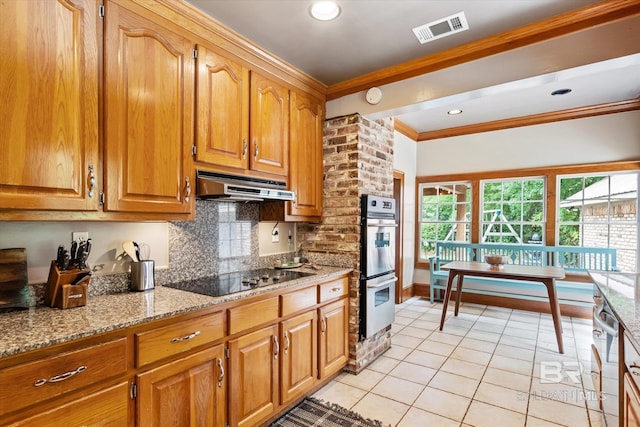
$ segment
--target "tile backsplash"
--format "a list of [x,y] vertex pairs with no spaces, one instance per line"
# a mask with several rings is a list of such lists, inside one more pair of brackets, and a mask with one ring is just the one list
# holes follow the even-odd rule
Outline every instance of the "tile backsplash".
[[[88,231],[95,245],[89,260],[89,265],[95,272],[89,287],[89,296],[123,292],[128,291],[130,258],[122,251],[122,242],[129,239],[151,244],[151,258],[156,261],[155,281],[159,285],[177,281],[258,268],[272,267],[288,249],[287,236],[291,233],[294,240],[294,249],[298,247],[295,242],[296,226],[292,223],[280,223],[278,227],[283,238],[279,244],[271,244],[270,236],[275,223],[259,223],[259,203],[237,203],[196,200],[196,221],[154,223],[86,222],[0,222],[0,248],[27,247],[29,278],[33,297],[40,305],[43,301],[44,289],[50,264],[58,244],[70,241],[71,231]],[[341,256],[323,253],[303,254],[318,264],[348,267],[353,267],[351,261]]]
[[196,220],[192,222],[175,222],[169,223],[168,235],[169,241],[169,267],[166,280],[170,282],[250,269],[259,257],[258,236],[259,205],[254,203],[239,203],[219,202],[196,200]]

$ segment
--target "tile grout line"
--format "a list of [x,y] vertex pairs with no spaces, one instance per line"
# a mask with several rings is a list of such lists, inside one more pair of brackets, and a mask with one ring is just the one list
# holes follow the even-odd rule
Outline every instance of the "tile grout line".
[[[509,313],[502,327],[497,339],[485,342],[494,344],[492,351],[488,352],[474,347],[466,347],[462,344],[465,339],[472,339],[477,341],[486,341],[475,336],[469,336],[470,333],[477,332],[497,333],[493,330],[473,329],[480,323],[494,324],[491,322],[482,322],[482,316],[486,314],[490,306],[485,305],[479,313],[474,312],[468,315],[473,316],[473,321],[469,320],[470,324],[464,327],[465,331],[463,335],[449,334],[449,336],[454,335],[460,338],[458,342],[454,345],[447,342],[443,342],[431,339],[441,344],[451,345],[452,349],[447,356],[438,353],[424,352],[446,358],[435,371],[434,375],[424,384],[411,381],[402,377],[397,377],[391,373],[395,367],[383,372],[371,370],[383,376],[377,381],[367,390],[362,390],[366,393],[352,405],[349,409],[355,408],[367,395],[371,394],[384,399],[388,399],[399,403],[408,407],[395,424],[399,426],[413,408],[450,420],[463,426],[465,420],[474,401],[495,407],[500,409],[500,406],[475,399],[479,388],[487,374],[490,363],[497,354],[496,353],[500,344],[505,337],[514,337],[511,335],[505,334],[511,321],[523,323],[523,319],[513,314],[518,314],[518,310],[509,309]],[[461,421],[456,420],[447,416],[419,408],[414,405],[425,390],[431,383],[437,374],[441,372],[452,375],[459,375],[456,373],[442,370],[442,367],[450,360],[454,360],[467,363],[471,363],[483,367],[482,375],[477,379],[463,375],[461,376],[478,382],[471,397],[464,396],[452,391],[436,388],[442,392],[451,393],[469,399],[469,404],[463,416]],[[408,310],[419,313],[418,315],[406,316],[400,316],[411,320],[405,324],[396,324],[401,327],[396,331],[392,333],[391,337],[398,335],[419,339],[419,343],[412,347],[396,346],[408,349],[408,352],[398,358],[394,357],[388,357],[397,362],[395,366],[404,363],[416,364],[406,360],[414,351],[423,351],[418,348],[440,331],[437,326],[432,329],[427,329],[417,326],[411,326],[417,321],[423,321],[433,323],[438,323],[434,321],[421,318],[427,314],[432,314],[437,315],[442,309],[438,310],[437,304],[425,305],[420,304],[415,306],[416,310]],[[388,377],[408,381],[421,386],[422,390],[410,404],[393,399],[373,392],[376,386]],[[535,332],[536,335],[534,341],[532,366],[529,375],[529,384],[527,404],[525,413],[523,414],[525,418],[525,425],[529,424],[529,417],[543,420],[549,422],[553,421],[531,416],[529,413],[531,400],[531,392],[535,376],[535,369],[537,357],[542,354],[543,350],[548,350],[549,345],[546,341],[540,341],[540,334],[549,332],[542,328],[544,319],[542,313],[536,313],[537,321]],[[488,361],[485,365],[472,362],[465,359],[460,359],[452,355],[459,350],[465,351],[469,350],[491,355]],[[582,363],[575,330],[574,326],[576,323],[572,317],[567,318],[571,331],[571,337],[566,337],[571,340],[575,350],[575,356],[570,358]],[[412,335],[405,335],[400,332],[407,327],[428,331],[428,334],[424,337]],[[588,404],[586,398],[582,405],[571,405],[583,408],[586,412],[588,422],[591,424],[591,412]],[[580,385],[580,389],[586,396],[585,380],[581,374]],[[396,313],[411,307],[413,303],[402,306]],[[497,368],[493,368],[497,370],[515,374],[520,373]],[[510,412],[522,414],[523,413],[506,408],[501,408]],[[498,387],[509,389],[509,387],[501,386],[497,384],[489,383]],[[452,319],[452,313],[448,313],[447,319]],[[417,364],[426,368],[433,369],[426,365]],[[503,344],[501,345],[512,346],[512,344]],[[478,307],[475,304],[470,307]],[[501,316],[496,319],[503,319]],[[344,384],[353,387],[355,387],[345,383]],[[415,301],[421,301],[419,298]],[[493,316],[487,316],[489,319]]]

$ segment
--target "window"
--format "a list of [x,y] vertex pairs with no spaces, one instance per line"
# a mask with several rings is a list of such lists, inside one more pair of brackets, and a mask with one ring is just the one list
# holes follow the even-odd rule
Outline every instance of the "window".
[[487,180],[481,182],[482,205],[481,226],[481,243],[530,244],[541,244],[545,241],[544,237],[545,211],[545,178],[534,177],[536,178],[497,180]]
[[616,248],[617,267],[623,271],[638,271],[638,226],[637,209],[638,205],[637,192],[640,173],[627,173],[569,176],[558,177],[559,190],[557,240],[558,244],[564,246]]
[[449,183],[425,183],[419,185],[420,203],[420,247],[419,260],[424,261],[434,254],[436,241],[459,241],[470,242],[471,206],[471,182],[451,182]]

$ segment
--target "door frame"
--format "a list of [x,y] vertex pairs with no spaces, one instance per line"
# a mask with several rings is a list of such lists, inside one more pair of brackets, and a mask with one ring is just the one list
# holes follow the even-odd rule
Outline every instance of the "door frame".
[[396,235],[395,248],[395,272],[398,279],[395,286],[395,303],[399,304],[403,302],[403,244],[404,238],[403,234],[404,212],[404,172],[395,170],[393,172],[393,197],[396,203],[396,218],[398,223],[398,227]]

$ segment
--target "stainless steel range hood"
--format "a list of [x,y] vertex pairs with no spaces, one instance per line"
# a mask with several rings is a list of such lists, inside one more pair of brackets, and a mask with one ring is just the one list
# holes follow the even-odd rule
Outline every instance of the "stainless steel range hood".
[[293,201],[296,193],[286,190],[286,183],[272,180],[230,175],[200,170],[196,170],[196,176],[197,180],[196,185],[196,197],[202,199],[211,199],[223,201],[233,201],[256,202],[267,200],[272,200]]

